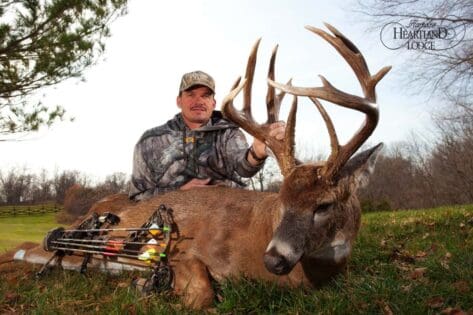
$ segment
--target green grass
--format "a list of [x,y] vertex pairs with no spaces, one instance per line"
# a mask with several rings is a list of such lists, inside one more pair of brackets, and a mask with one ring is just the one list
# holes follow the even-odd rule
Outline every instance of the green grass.
[[54,227],[59,226],[55,219],[56,215],[55,213],[48,213],[43,215],[20,216],[16,217],[0,217],[0,253],[4,252],[4,251],[14,247],[19,244],[26,241],[41,242],[48,231]]
[[[394,212],[370,213],[363,216],[362,227],[346,274],[337,276],[324,287],[314,290],[280,288],[272,284],[242,279],[237,282],[226,282],[216,286],[219,296],[223,297],[222,301],[215,301],[214,312],[228,314],[426,314],[453,314],[455,309],[473,314],[473,206]],[[120,314],[166,314],[199,313],[181,308],[178,298],[167,295],[156,295],[146,298],[142,297],[129,287],[130,279],[135,275],[130,273],[117,276],[101,274],[91,271],[85,276],[72,272],[57,270],[40,280],[33,278],[37,268],[18,263],[9,270],[0,272],[0,312],[14,312],[40,314],[89,313]]]

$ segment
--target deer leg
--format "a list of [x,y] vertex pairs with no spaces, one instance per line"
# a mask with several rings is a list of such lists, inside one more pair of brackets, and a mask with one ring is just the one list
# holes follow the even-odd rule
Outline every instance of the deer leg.
[[196,258],[193,258],[181,261],[174,267],[175,281],[174,289],[177,294],[182,296],[184,304],[189,307],[196,309],[201,309],[209,307],[212,304],[214,296],[214,292],[211,285],[209,274],[205,265],[201,261]]

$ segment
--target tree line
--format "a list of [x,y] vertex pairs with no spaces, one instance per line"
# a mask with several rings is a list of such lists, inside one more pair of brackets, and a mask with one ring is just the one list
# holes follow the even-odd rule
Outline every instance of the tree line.
[[[436,206],[473,203],[473,111],[470,106],[450,106],[450,110],[445,110],[434,115],[433,120],[434,129],[428,137],[418,134],[403,142],[388,144],[378,159],[375,170],[368,185],[359,193],[364,211],[408,209],[417,208],[427,208]],[[27,203],[31,204],[52,201],[67,205],[70,213],[83,214],[92,203],[107,195],[127,191],[130,176],[124,173],[115,173],[106,177],[103,181],[93,184],[91,179],[84,174],[77,171],[66,171],[58,172],[51,177],[44,170],[39,173],[32,173],[25,168],[0,171],[0,203],[7,205]],[[269,163],[263,170],[248,182],[248,189],[268,191],[278,191],[280,184],[277,167]]]
[[72,187],[79,186],[83,189],[92,191],[96,194],[104,195],[121,192],[126,192],[128,183],[128,176],[124,173],[118,172],[107,176],[103,181],[93,184],[91,179],[86,175],[78,171],[65,170],[56,173],[51,177],[45,169],[37,173],[32,172],[26,168],[12,168],[6,171],[0,170],[0,204],[6,205],[33,204],[43,203],[52,201],[62,205],[66,199],[67,191]]
[[444,205],[465,204],[473,202],[473,113],[469,107],[461,107],[457,106],[434,117],[435,132],[431,138],[436,140],[428,140],[419,136],[413,137],[407,141],[389,146],[378,160],[375,171],[368,186],[363,190],[362,195],[365,205],[374,208],[379,207],[389,209],[423,208]]

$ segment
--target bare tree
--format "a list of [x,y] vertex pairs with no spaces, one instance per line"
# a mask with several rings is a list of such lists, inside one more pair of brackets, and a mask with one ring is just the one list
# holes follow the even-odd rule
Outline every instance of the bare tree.
[[43,169],[38,175],[33,175],[33,180],[31,189],[32,203],[38,203],[54,200],[53,188],[53,184],[52,180],[48,176],[47,171]]
[[[424,47],[409,50],[401,49],[404,55],[413,57],[413,62],[406,63],[406,71],[407,85],[418,89],[428,87],[434,93],[439,93],[456,101],[466,100],[473,95],[473,2],[469,0],[444,1],[440,0],[358,0],[358,9],[364,14],[369,16],[371,28],[379,32],[390,23],[398,23],[392,25],[403,25],[406,32],[404,38],[411,43],[415,41],[422,42]],[[431,47],[424,44],[436,36],[437,42],[442,41],[443,47]],[[428,34],[422,31],[434,30],[438,30],[437,36],[433,33]],[[401,27],[397,30],[399,36]]]
[[462,110],[444,112],[436,116],[434,121],[439,131],[440,139],[433,150],[431,158],[431,166],[434,178],[436,181],[435,185],[438,190],[437,194],[441,197],[442,204],[451,204],[468,203],[473,201],[473,162],[471,158],[473,155],[473,116],[467,107]]
[[[398,143],[385,150],[384,154],[377,159],[377,167],[372,177],[368,186],[363,189],[361,195],[363,200],[368,200],[372,203],[373,210],[388,210],[391,208],[397,209],[402,208],[408,208],[411,206],[412,194],[412,183],[415,172],[415,166],[410,157],[404,152],[404,143]],[[383,209],[379,209],[379,205],[383,205]]]
[[0,190],[6,203],[9,204],[18,204],[26,201],[29,199],[31,184],[33,180],[33,176],[31,174],[27,174],[27,169],[20,169],[12,168],[4,175],[0,173],[0,177],[1,185]]
[[[251,186],[252,190],[267,191],[270,185],[275,181],[280,182],[280,172],[274,159],[272,158],[268,158],[264,166],[253,177],[248,179],[248,181]],[[275,191],[273,186],[271,191]]]
[[101,190],[109,192],[110,194],[115,193],[123,193],[127,192],[129,183],[128,175],[122,172],[116,172],[110,175],[109,175],[105,178],[104,182],[96,186],[101,188]]
[[422,137],[419,133],[416,134],[412,133],[410,138],[404,144],[406,152],[409,152],[409,155],[415,166],[415,173],[413,178],[412,187],[415,192],[413,197],[415,201],[410,207],[413,208],[417,207],[422,208],[432,207],[441,204],[440,199],[437,193],[438,190],[436,181],[433,174],[431,153],[435,147],[435,143],[431,143],[431,139]]
[[78,171],[63,171],[54,175],[53,181],[53,185],[55,193],[56,202],[63,204],[67,189],[76,184],[82,185],[86,181],[85,177],[81,175]]
[[129,183],[127,179],[128,177],[125,173],[117,172],[106,177],[105,181],[94,186],[85,183],[81,185],[77,184],[72,185],[66,190],[64,200],[64,212],[59,217],[60,221],[65,222],[71,222],[79,216],[84,215],[94,203],[108,195],[126,192]]
[[78,184],[74,184],[67,189],[65,195],[64,201],[64,205],[65,215],[62,216],[61,221],[70,221],[75,219],[79,216],[84,215],[88,211],[92,204],[93,204],[110,193],[98,187],[95,188],[91,187],[83,187]]

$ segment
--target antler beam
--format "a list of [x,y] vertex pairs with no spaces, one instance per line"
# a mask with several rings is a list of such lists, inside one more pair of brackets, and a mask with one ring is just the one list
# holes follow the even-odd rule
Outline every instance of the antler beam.
[[[307,96],[314,102],[321,114],[327,126],[331,141],[331,153],[327,162],[321,173],[326,178],[332,178],[348,160],[353,155],[372,133],[376,127],[379,119],[379,111],[376,102],[376,95],[375,88],[377,84],[391,68],[390,66],[385,67],[373,76],[371,76],[366,62],[363,56],[359,50],[354,44],[335,28],[325,22],[325,26],[331,31],[333,35],[314,27],[306,26],[307,29],[320,36],[330,43],[342,56],[347,62],[353,70],[359,81],[363,91],[364,97],[361,97],[343,92],[334,87],[325,77],[321,76],[320,77],[324,86],[320,87],[308,88],[297,87],[290,85],[277,83],[271,79],[267,79],[270,85],[288,93],[298,96]],[[354,109],[365,114],[366,118],[361,127],[345,145],[340,146],[332,123],[329,117],[318,98],[340,105],[344,107]]]

